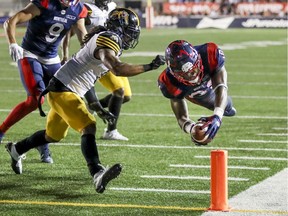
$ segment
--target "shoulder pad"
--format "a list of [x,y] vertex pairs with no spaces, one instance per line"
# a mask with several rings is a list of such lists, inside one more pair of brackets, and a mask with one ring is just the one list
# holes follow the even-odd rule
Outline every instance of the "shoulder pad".
[[101,32],[97,39],[97,47],[104,47],[112,49],[114,52],[118,54],[120,51],[121,53],[122,45],[122,41],[118,35],[112,32],[106,31],[102,33]]

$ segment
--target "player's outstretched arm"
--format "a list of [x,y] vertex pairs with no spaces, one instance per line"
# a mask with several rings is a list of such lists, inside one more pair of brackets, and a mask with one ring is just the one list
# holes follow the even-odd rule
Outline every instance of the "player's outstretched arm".
[[187,105],[186,101],[183,99],[170,99],[170,104],[175,116],[177,120],[178,124],[183,131],[190,134],[193,126],[194,126],[195,122],[190,119],[189,117]]
[[134,65],[120,61],[119,57],[116,56],[114,51],[110,49],[100,49],[96,52],[95,56],[96,58],[101,59],[101,60],[105,66],[117,76],[124,76],[126,77],[133,76],[152,70],[159,68],[160,66],[165,64],[165,61],[164,56],[159,55],[154,58],[151,63],[142,65]]

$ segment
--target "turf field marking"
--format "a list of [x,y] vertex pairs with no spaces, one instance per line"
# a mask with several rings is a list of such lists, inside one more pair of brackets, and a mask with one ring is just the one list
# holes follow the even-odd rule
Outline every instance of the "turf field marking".
[[261,136],[286,136],[287,138],[288,134],[286,133],[261,133],[256,135]]
[[[211,177],[209,176],[175,176],[159,175],[143,175],[139,177],[143,178],[158,179],[172,179],[189,180],[206,180],[210,181],[211,179]],[[228,177],[228,180],[233,181],[249,181],[249,178],[240,178],[232,177]]]
[[[288,158],[282,158],[266,157],[249,157],[245,156],[241,157],[232,156],[228,156],[228,159],[232,159],[247,160],[260,160],[269,161],[267,160],[274,161],[288,161]],[[202,159],[210,158],[210,156],[207,156],[197,155],[193,157],[197,158]]]
[[237,142],[250,143],[272,143],[287,144],[288,142],[286,141],[281,141],[267,140],[237,140]]
[[284,128],[276,127],[271,128],[274,130],[288,130],[288,128]]
[[[142,144],[144,145],[136,144],[121,144],[123,143],[115,144],[109,143],[107,144],[99,142],[98,141],[97,146],[112,147],[119,147],[138,148],[148,148],[175,149],[198,149],[199,151],[199,147],[195,146],[174,146],[156,145],[148,145]],[[201,146],[201,149],[213,150],[216,149],[224,149],[232,151],[232,150],[241,151],[267,151],[280,152],[287,151],[288,153],[288,149],[284,149],[264,148],[245,148],[225,147],[208,147]],[[78,143],[51,143],[48,145],[63,146],[80,146],[80,144]]]
[[[64,206],[81,207],[112,208],[125,208],[156,209],[174,210],[177,211],[208,211],[207,207],[192,207],[170,206],[155,206],[143,205],[121,204],[108,204],[86,203],[80,203],[58,202],[32,201],[10,200],[0,200],[1,205],[2,204],[6,204],[27,205],[33,205]],[[275,214],[287,215],[288,213],[287,211],[283,211],[263,210],[235,209],[231,209],[231,211],[229,212],[249,213],[270,214]],[[225,214],[226,215],[230,214],[227,211]],[[214,212],[210,212],[208,213],[212,213]]]
[[156,192],[173,193],[185,193],[202,194],[210,194],[210,192],[208,189],[207,191],[203,190],[177,190],[165,189],[147,188],[122,188],[110,187],[109,190],[126,191],[132,191],[149,192]]
[[[200,168],[209,169],[212,167],[209,165],[199,165],[183,164],[170,164],[169,167],[182,168]],[[228,169],[235,169],[252,170],[270,170],[270,168],[266,167],[255,167],[239,166],[228,166]]]
[[[237,116],[233,116],[233,118],[244,119],[281,119],[279,120],[284,119],[284,120],[288,119],[288,117],[286,116],[239,116],[235,115]],[[150,117],[174,117],[174,115],[172,114],[151,114],[147,113],[143,114],[139,113],[126,113],[124,112],[120,114],[123,116],[133,116]],[[9,112],[12,110],[8,109],[0,109],[0,112]],[[39,111],[34,111],[31,113],[39,115]],[[198,118],[200,116],[198,115],[191,115],[189,116]],[[47,110],[46,111],[47,113]]]

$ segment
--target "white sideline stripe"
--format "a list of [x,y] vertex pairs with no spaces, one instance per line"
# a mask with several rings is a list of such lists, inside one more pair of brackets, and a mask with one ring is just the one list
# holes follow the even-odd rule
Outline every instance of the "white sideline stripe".
[[287,144],[288,142],[286,141],[281,141],[267,140],[237,140],[238,142],[249,143],[274,143]]
[[[232,156],[228,156],[228,159],[233,159],[248,160],[264,160],[279,161],[288,161],[288,158],[282,158],[266,157],[248,157],[246,156],[242,157]],[[210,156],[204,156],[198,155],[197,157],[197,155],[193,157],[198,158],[202,158],[200,159],[206,158],[210,158]]]
[[202,194],[210,194],[210,191],[198,190],[177,190],[165,189],[149,188],[122,188],[110,187],[109,190],[124,191],[131,191],[148,192],[158,192],[175,193],[185,193]]
[[[229,206],[236,212],[230,211],[232,212],[211,211],[203,213],[202,216],[268,216],[283,215],[287,215],[288,186],[287,182],[288,176],[288,169],[286,168],[273,176],[269,177],[261,182],[257,183],[246,190],[241,192],[228,200]],[[271,213],[268,212],[271,211]]]
[[[209,180],[210,182],[211,178],[210,176],[173,176],[157,175],[143,175],[139,177],[143,178],[158,179],[173,179],[190,180]],[[241,178],[231,177],[226,178],[231,181],[249,181],[249,178]]]
[[[169,167],[184,168],[202,168],[209,169],[212,167],[209,165],[199,165],[183,164],[170,164]],[[270,170],[270,168],[266,167],[255,167],[239,166],[228,166],[228,169],[236,169],[253,170]]]
[[256,135],[260,136],[288,136],[288,134],[286,133],[261,133]]
[[[144,145],[134,144],[121,144],[123,143],[115,144],[110,143],[112,144],[97,143],[97,146],[112,147],[119,147],[138,148],[151,148],[178,149],[195,149],[199,150],[199,148],[200,147],[188,146],[174,146],[154,145],[148,145],[142,144]],[[222,147],[207,147],[201,146],[200,148],[203,149],[213,150],[218,149],[234,150],[239,151],[237,150],[246,151],[271,151],[280,152],[287,151],[288,153],[288,149],[283,149],[263,148],[242,148]],[[81,144],[77,143],[51,143],[48,145],[63,146],[78,146]]]

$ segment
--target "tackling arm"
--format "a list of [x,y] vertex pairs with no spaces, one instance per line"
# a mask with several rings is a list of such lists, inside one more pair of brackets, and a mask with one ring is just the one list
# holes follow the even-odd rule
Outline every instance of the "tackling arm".
[[165,63],[164,57],[159,55],[149,64],[145,65],[134,65],[120,61],[119,57],[116,56],[114,51],[111,49],[103,48],[98,50],[94,53],[95,57],[95,58],[100,59],[107,68],[113,73],[117,76],[123,76],[128,77],[137,75],[146,72],[146,71],[156,69]]
[[178,124],[182,130],[186,133],[191,133],[192,127],[194,126],[195,122],[190,119],[189,117],[187,104],[185,100],[186,99],[170,99],[170,101],[171,107],[177,120]]

